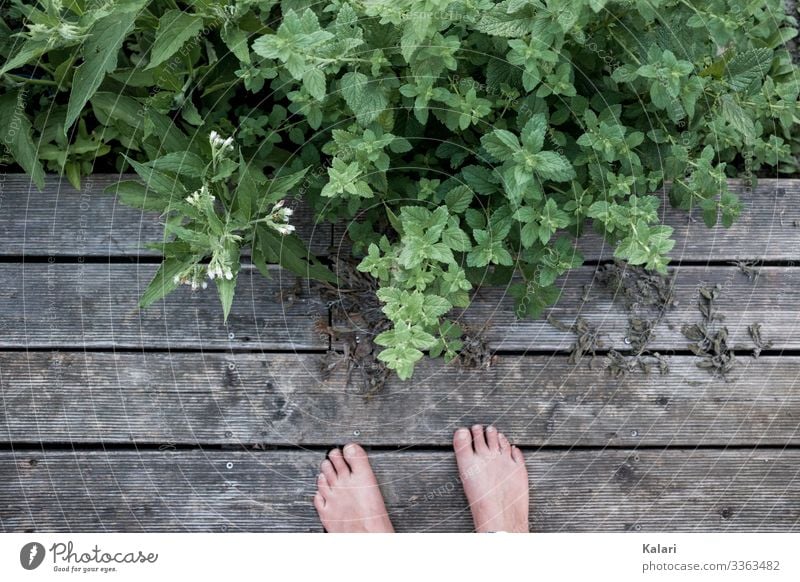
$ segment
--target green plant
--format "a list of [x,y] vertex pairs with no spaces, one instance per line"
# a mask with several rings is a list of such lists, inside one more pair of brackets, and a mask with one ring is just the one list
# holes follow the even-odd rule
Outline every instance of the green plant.
[[[77,184],[92,155],[120,168],[129,163],[148,186],[128,182],[115,189],[124,202],[165,213],[164,263],[142,301],[146,305],[185,281],[191,283],[213,274],[227,314],[232,299],[241,248],[250,247],[256,265],[277,261],[299,273],[335,282],[333,275],[285,227],[278,201],[288,196],[302,197],[324,221],[346,219],[361,267],[380,282],[379,296],[394,327],[376,337],[381,359],[406,379],[425,350],[453,359],[460,348],[460,329],[447,316],[451,309],[468,305],[470,291],[483,282],[511,285],[519,316],[537,316],[558,298],[556,277],[583,262],[572,242],[590,224],[615,245],[615,257],[664,272],[673,243],[671,228],[659,224],[659,198],[649,194],[667,183],[672,204],[685,209],[700,206],[707,224],[731,225],[741,210],[725,179],[738,175],[751,182],[768,166],[785,173],[797,172],[798,81],[785,42],[796,35],[795,19],[785,14],[781,0],[502,0],[330,0],[318,3],[301,0],[195,0],[119,0],[98,5],[79,0],[46,0],[33,7],[15,0],[0,24],[0,52],[7,60],[0,72],[5,93],[0,99],[0,128],[15,120],[16,131],[3,130],[9,154],[41,185],[43,160]],[[211,131],[234,136],[221,152],[208,137]]]

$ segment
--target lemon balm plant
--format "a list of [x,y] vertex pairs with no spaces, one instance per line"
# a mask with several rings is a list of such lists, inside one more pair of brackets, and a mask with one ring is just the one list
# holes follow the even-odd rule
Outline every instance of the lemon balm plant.
[[0,32],[1,76],[0,125],[7,154],[41,185],[44,169],[64,172],[76,186],[88,170],[133,168],[145,183],[125,181],[113,188],[123,202],[163,212],[167,242],[154,243],[166,259],[141,301],[145,306],[184,283],[197,287],[215,282],[227,315],[233,297],[242,248],[249,248],[256,266],[276,261],[300,274],[336,283],[330,270],[308,252],[293,231],[284,198],[301,196],[320,220],[344,220],[361,269],[379,282],[378,298],[393,326],[376,337],[381,359],[406,379],[425,351],[452,359],[461,347],[461,331],[447,313],[468,304],[470,291],[481,282],[510,285],[518,317],[537,316],[558,298],[556,277],[582,263],[573,242],[587,227],[600,231],[614,244],[617,258],[661,272],[667,268],[672,229],[659,223],[660,199],[649,194],[666,184],[672,204],[687,210],[699,206],[707,224],[733,224],[741,208],[725,179],[738,175],[753,183],[760,172],[796,172],[798,79],[785,43],[796,35],[794,16],[785,14],[782,0],[326,0],[192,0],[41,1],[34,5],[16,0],[4,7]]

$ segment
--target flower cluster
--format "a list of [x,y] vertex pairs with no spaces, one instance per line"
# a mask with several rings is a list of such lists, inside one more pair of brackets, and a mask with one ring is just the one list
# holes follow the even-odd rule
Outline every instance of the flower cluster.
[[203,184],[201,188],[193,192],[186,197],[184,201],[197,208],[201,208],[204,204],[209,203],[213,204],[215,197],[210,192],[206,184]]
[[191,286],[192,290],[196,290],[200,288],[206,289],[208,285],[205,279],[205,268],[201,265],[194,265],[182,273],[173,277],[173,282],[177,285],[182,284]]
[[225,252],[219,252],[215,251],[207,268],[207,272],[210,279],[223,278],[227,280],[232,280],[233,276],[232,265]]
[[34,41],[46,41],[49,43],[55,43],[58,37],[66,41],[76,41],[85,38],[86,34],[84,28],[65,22],[59,22],[58,26],[50,26],[43,24],[25,24],[28,28],[27,37]]
[[217,152],[217,151],[222,152],[232,151],[234,148],[233,141],[233,137],[224,138],[216,131],[212,130],[209,136],[209,141],[212,147],[212,151]]
[[295,226],[288,223],[289,218],[293,213],[293,209],[285,206],[285,201],[281,200],[275,204],[269,216],[272,227],[278,232],[283,235],[289,234],[295,231]]

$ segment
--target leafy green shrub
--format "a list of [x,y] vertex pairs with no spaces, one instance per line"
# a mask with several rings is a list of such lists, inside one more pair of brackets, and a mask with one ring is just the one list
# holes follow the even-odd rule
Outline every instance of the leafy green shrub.
[[65,172],[75,185],[89,170],[132,167],[147,184],[124,182],[113,189],[125,203],[162,212],[165,219],[164,263],[141,302],[145,306],[183,283],[201,287],[209,276],[216,282],[226,315],[233,297],[241,249],[249,246],[255,265],[277,262],[306,276],[335,281],[332,272],[308,253],[287,222],[285,197],[303,198],[322,220],[345,220],[362,269],[380,281],[379,297],[394,326],[377,337],[382,359],[405,379],[426,350],[452,359],[460,348],[460,332],[447,313],[469,303],[469,292],[482,282],[508,284],[517,301],[517,316],[535,316],[557,299],[556,277],[583,263],[572,243],[588,225],[607,236],[620,260],[664,272],[673,229],[659,224],[659,198],[648,194],[668,183],[671,204],[684,209],[701,206],[706,223],[730,226],[741,210],[736,196],[727,190],[726,178],[739,175],[753,183],[759,171],[796,172],[792,131],[798,119],[798,81],[785,42],[795,36],[795,19],[784,13],[782,0],[457,0],[238,0],[231,4],[218,0],[118,0],[101,4],[84,0],[42,0],[35,7],[16,0],[4,10],[0,41],[3,56],[0,122],[7,151],[41,186],[44,168]]

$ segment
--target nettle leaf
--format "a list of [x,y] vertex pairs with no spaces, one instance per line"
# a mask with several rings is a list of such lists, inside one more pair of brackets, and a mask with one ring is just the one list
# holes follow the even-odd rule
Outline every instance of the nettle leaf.
[[509,131],[501,129],[495,129],[493,132],[481,138],[481,144],[488,154],[497,160],[504,160],[521,150],[521,146],[517,137]]
[[37,147],[33,140],[30,121],[25,113],[25,93],[21,91],[10,91],[0,96],[0,142],[6,146],[16,162],[27,172],[40,190],[44,189],[44,170],[38,158]]
[[743,91],[752,85],[755,81],[763,78],[769,71],[773,59],[774,53],[773,49],[763,48],[755,48],[737,54],[727,62],[726,72],[725,76],[728,83],[734,91]]
[[115,12],[96,21],[83,45],[83,63],[75,69],[64,126],[65,135],[78,117],[86,104],[98,88],[107,74],[116,69],[119,51],[125,39],[133,28],[137,14],[146,4],[148,0],[132,0],[115,8]]
[[551,180],[559,182],[563,182],[568,181],[576,177],[575,170],[567,158],[563,155],[556,152],[548,151],[542,151],[534,154],[535,163],[534,168],[537,174],[546,180]]
[[324,99],[326,92],[326,81],[325,74],[320,68],[308,68],[303,74],[303,84],[304,86],[311,96],[318,100]]
[[348,72],[340,79],[340,91],[350,109],[355,115],[358,123],[365,126],[376,120],[386,107],[389,101],[388,97],[378,81],[370,78],[359,72]]
[[445,202],[449,210],[453,214],[461,214],[468,208],[473,198],[473,192],[466,186],[461,185],[454,188],[445,195]]
[[202,16],[175,9],[166,11],[159,19],[158,28],[156,32],[155,40],[150,53],[150,61],[145,70],[154,68],[160,65],[176,54],[189,39],[197,37],[203,29],[203,21]]

